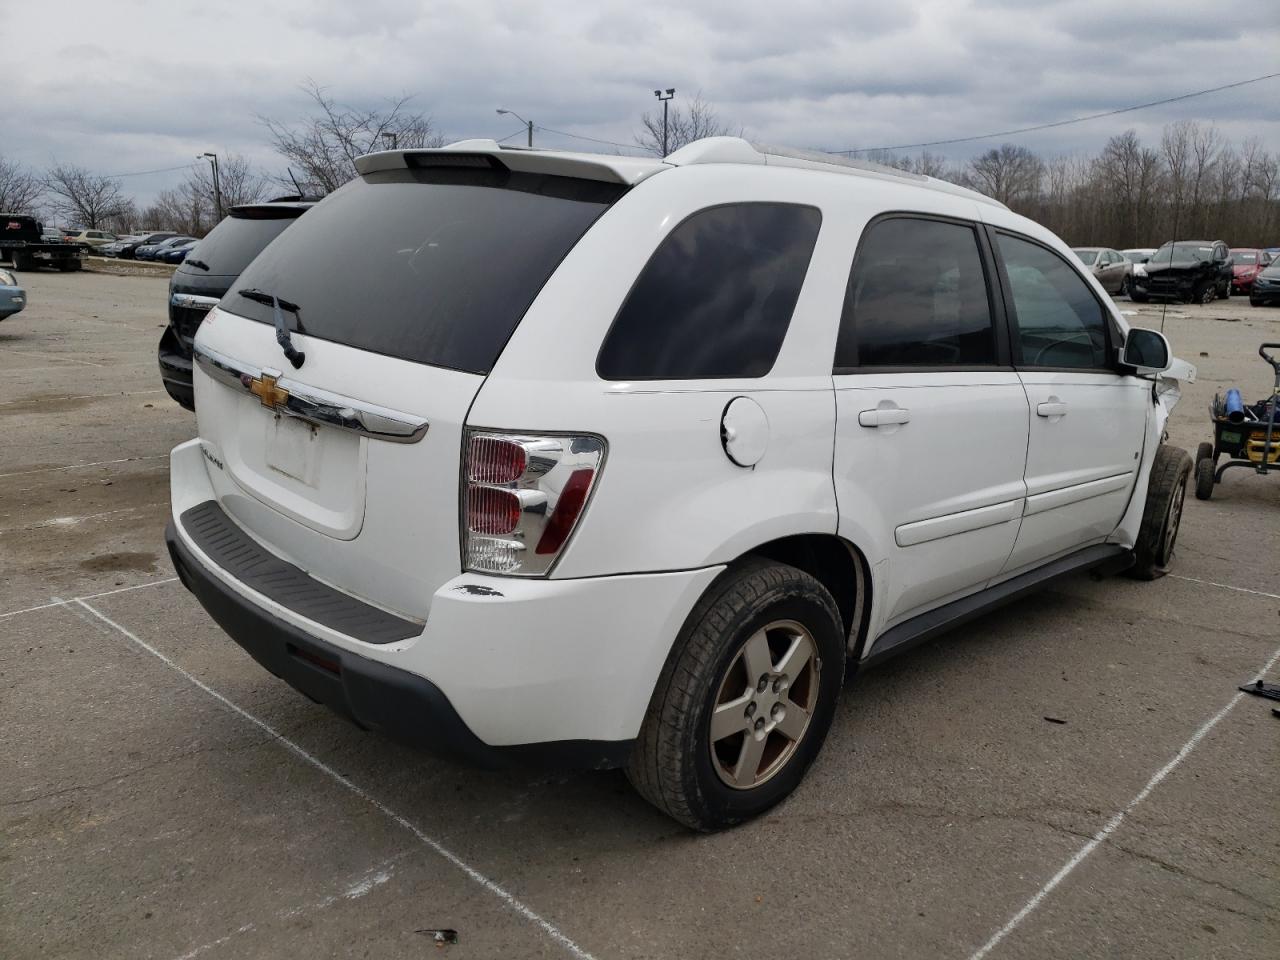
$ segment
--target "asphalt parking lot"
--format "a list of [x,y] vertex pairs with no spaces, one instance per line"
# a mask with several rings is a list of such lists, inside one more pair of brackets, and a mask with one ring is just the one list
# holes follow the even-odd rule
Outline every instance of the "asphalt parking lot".
[[[153,355],[166,312],[163,278],[86,274],[22,273],[32,306],[0,326],[0,957],[381,957],[966,957],[1274,957],[1280,926],[1280,724],[1267,701],[1237,693],[1238,684],[1280,672],[1280,479],[1231,470],[1209,503],[1188,498],[1174,574],[1154,583],[1079,578],[1003,610],[851,682],[823,754],[796,796],[761,820],[716,836],[694,836],[645,805],[619,774],[492,774],[461,768],[361,732],[271,677],[232,644],[174,579],[164,548],[169,448],[193,435],[195,421],[160,390]],[[1216,389],[1238,383],[1250,401],[1271,385],[1256,346],[1280,338],[1280,312],[1233,301],[1170,308],[1164,325],[1177,353],[1201,369],[1175,414],[1170,439],[1190,450],[1208,435],[1206,405]],[[457,930],[458,943],[434,948],[432,930]],[[1146,306],[1134,322],[1158,327],[1161,308]]]

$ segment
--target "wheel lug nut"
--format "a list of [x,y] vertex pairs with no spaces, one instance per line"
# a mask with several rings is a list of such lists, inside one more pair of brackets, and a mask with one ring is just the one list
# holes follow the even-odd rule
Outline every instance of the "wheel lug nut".
[[754,726],[756,730],[762,730],[764,727],[766,722],[764,718],[762,717],[756,719]]
[[752,701],[745,707],[745,716],[749,719],[754,715],[757,709],[756,702]]
[[763,693],[767,688],[769,684],[768,676],[762,676],[757,685],[758,692]]

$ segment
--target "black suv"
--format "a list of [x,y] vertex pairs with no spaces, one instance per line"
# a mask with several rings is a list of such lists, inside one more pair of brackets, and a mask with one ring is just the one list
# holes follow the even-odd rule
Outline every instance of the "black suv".
[[1185,240],[1165,242],[1145,264],[1145,276],[1134,275],[1130,298],[1137,302],[1146,302],[1149,298],[1172,299],[1184,302],[1209,303],[1218,298],[1229,298],[1233,272],[1229,249],[1224,241]]
[[286,197],[266,202],[236,206],[211,232],[196,245],[174,273],[169,286],[169,323],[158,345],[158,362],[163,384],[170,396],[183,407],[194,411],[194,395],[192,381],[192,343],[203,317],[227,292],[240,274],[263,249],[317,201],[295,197]]

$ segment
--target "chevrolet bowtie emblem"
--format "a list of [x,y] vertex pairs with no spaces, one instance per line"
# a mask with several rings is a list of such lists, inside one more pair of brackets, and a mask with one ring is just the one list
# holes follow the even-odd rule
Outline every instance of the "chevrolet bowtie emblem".
[[250,380],[249,388],[251,393],[258,396],[263,406],[273,408],[285,404],[291,395],[287,391],[277,386],[277,377],[265,373],[259,378]]

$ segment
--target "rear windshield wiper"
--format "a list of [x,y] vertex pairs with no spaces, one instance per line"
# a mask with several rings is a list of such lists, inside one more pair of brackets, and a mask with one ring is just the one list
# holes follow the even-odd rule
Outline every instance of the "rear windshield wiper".
[[295,314],[299,332],[305,332],[300,315],[300,307],[296,304],[255,288],[245,288],[236,292],[247,299],[273,307],[273,311],[276,339],[286,357],[295,369],[300,368],[305,360],[305,352],[297,350],[292,343],[291,333],[285,323],[284,310]]
[[203,270],[207,272],[210,268],[208,264],[200,260],[188,258],[183,262],[186,264]]

